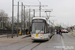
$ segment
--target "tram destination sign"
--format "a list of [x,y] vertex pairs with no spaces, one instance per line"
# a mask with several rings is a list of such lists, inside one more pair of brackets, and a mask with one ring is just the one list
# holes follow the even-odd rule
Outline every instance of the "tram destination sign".
[[44,22],[44,20],[40,19],[34,19],[36,20],[32,20],[32,22]]

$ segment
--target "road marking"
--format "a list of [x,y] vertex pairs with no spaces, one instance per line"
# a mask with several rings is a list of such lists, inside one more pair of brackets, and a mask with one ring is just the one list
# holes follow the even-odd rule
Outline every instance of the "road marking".
[[65,50],[65,47],[64,42],[62,36],[61,37],[62,44],[64,49],[62,50]]

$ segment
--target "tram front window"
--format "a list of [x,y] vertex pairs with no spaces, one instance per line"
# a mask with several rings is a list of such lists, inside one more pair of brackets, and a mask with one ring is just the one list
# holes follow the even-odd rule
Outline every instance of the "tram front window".
[[45,24],[43,23],[33,23],[32,26],[32,33],[38,33],[43,32],[44,34],[44,30]]

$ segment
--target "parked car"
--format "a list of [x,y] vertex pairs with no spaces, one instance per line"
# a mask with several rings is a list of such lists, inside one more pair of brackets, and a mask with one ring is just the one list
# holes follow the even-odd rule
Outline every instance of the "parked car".
[[67,33],[69,32],[65,29],[60,31],[63,33]]

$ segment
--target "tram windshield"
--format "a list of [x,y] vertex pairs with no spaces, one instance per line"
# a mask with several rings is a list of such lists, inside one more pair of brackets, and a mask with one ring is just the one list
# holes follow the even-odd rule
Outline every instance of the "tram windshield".
[[38,33],[43,32],[44,34],[45,23],[41,22],[43,23],[33,23],[32,26],[32,33]]

